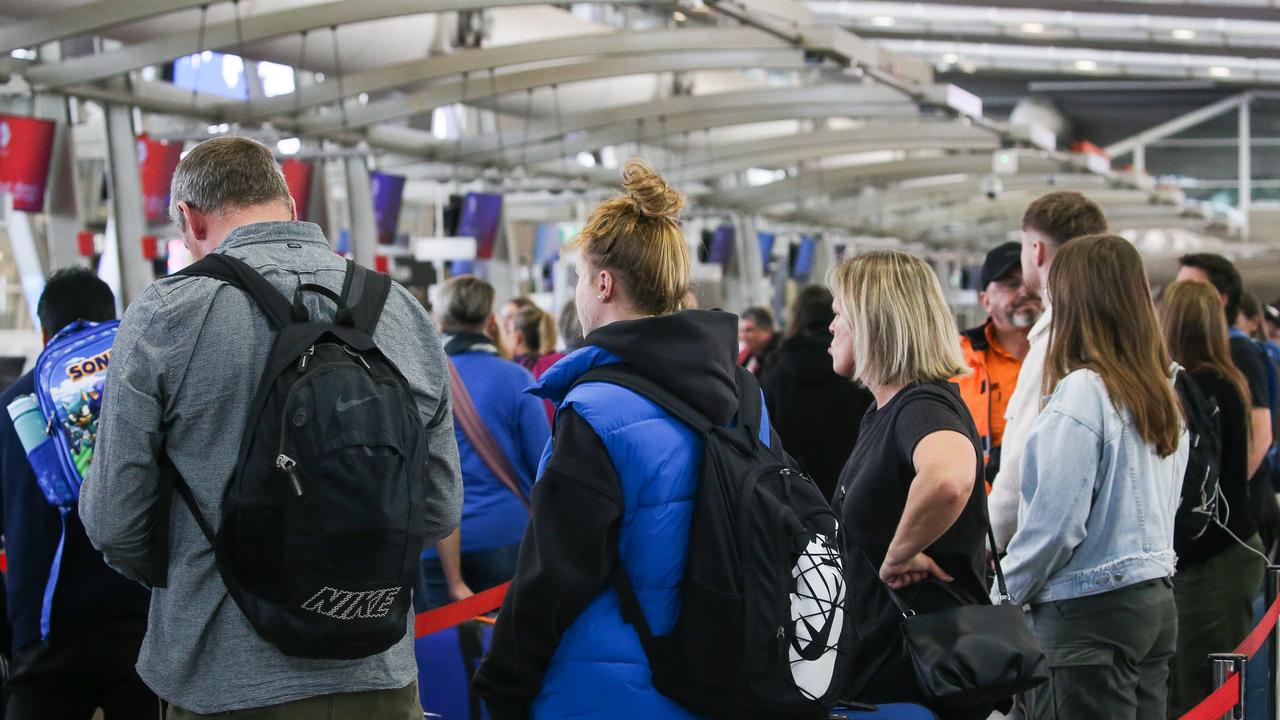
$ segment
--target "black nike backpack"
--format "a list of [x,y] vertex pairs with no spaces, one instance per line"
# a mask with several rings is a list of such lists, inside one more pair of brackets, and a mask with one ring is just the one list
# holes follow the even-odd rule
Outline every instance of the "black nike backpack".
[[646,397],[698,432],[705,440],[702,468],[691,520],[681,608],[671,632],[654,637],[622,564],[616,565],[611,582],[620,599],[622,618],[635,628],[650,663],[655,689],[695,712],[711,718],[823,718],[847,689],[849,656],[856,633],[847,611],[846,575],[843,568],[844,537],[840,522],[817,486],[781,450],[774,434],[772,449],[759,440],[762,403],[759,385],[748,370],[737,368],[739,411],[733,427],[719,427],[667,390],[624,365],[607,365],[590,370],[575,383],[606,382],[625,387]]
[[1219,407],[1213,399],[1204,395],[1195,381],[1185,369],[1176,366],[1175,387],[1187,420],[1190,448],[1182,485],[1180,503],[1175,514],[1175,551],[1200,538],[1209,527],[1217,522],[1220,496],[1219,482],[1221,466],[1222,441],[1221,418]]
[[[248,264],[228,255],[213,253],[180,273],[219,279],[247,293],[267,317],[277,333],[249,413],[234,474],[227,487],[216,533],[198,506],[189,486],[178,476],[173,483],[215,551],[216,564],[230,595],[257,632],[288,656],[352,660],[384,652],[405,636],[420,553],[425,541],[425,468],[424,429],[407,381],[371,339],[390,289],[390,278],[349,262],[341,295],[314,283],[299,286],[291,302]],[[337,303],[334,322],[312,321],[303,302],[304,293],[318,293]]]

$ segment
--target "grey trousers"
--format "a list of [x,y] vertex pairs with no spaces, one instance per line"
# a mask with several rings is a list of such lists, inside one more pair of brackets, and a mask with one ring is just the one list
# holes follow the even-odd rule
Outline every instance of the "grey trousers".
[[1238,544],[1205,562],[1180,568],[1174,579],[1174,592],[1178,611],[1179,631],[1176,654],[1171,665],[1171,684],[1168,718],[1178,718],[1212,691],[1208,654],[1230,652],[1252,629],[1252,605],[1260,592],[1266,563],[1262,556],[1263,546],[1258,536],[1254,535],[1246,542],[1253,551]]
[[197,720],[207,718],[223,718],[233,720],[422,720],[423,714],[419,701],[417,681],[403,688],[388,690],[323,695],[273,706],[224,712],[207,715],[193,713],[171,705],[162,710],[161,720]]
[[1028,720],[1165,720],[1170,661],[1176,649],[1177,615],[1171,582],[1167,578],[1145,582],[1098,595],[1033,605],[1029,617],[1032,629],[1047,654],[1051,681],[1030,692]]

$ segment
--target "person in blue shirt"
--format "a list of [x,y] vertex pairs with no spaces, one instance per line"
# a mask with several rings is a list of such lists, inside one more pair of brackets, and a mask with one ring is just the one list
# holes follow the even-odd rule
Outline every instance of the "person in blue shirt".
[[459,390],[455,387],[452,400],[464,492],[461,526],[457,531],[424,552],[414,607],[419,611],[453,602],[510,580],[515,572],[520,542],[529,517],[527,508],[538,462],[550,436],[550,424],[542,401],[523,392],[535,382],[530,371],[502,357],[484,328],[493,322],[495,291],[489,283],[472,276],[458,276],[443,284],[437,303],[437,318],[447,354],[488,433],[516,476],[514,488],[508,487],[477,449],[477,439],[469,436],[459,417]]
[[[9,567],[4,579],[8,598],[8,619],[13,629],[11,674],[6,684],[5,716],[10,720],[89,720],[100,706],[108,720],[155,717],[159,710],[158,700],[133,669],[146,627],[149,592],[108,567],[89,541],[76,512],[66,514],[66,540],[51,613],[48,638],[41,639],[41,618],[45,589],[62,530],[59,512],[45,500],[8,413],[0,410],[0,483],[3,493],[2,529]],[[37,310],[45,342],[75,320],[104,321],[115,319],[115,301],[109,286],[85,268],[67,268],[52,275],[39,300]],[[7,407],[15,398],[35,392],[34,372],[28,372],[0,394],[0,407]]]

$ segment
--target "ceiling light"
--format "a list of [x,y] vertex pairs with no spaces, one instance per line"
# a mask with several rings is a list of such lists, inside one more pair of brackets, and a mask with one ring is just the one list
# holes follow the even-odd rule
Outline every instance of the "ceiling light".
[[1045,32],[1045,27],[1043,24],[1034,22],[1027,22],[1020,25],[1022,32],[1030,34],[1039,34]]
[[878,27],[893,27],[896,23],[895,18],[887,16],[876,16],[871,18],[871,25]]
[[678,10],[673,12],[672,16],[675,21],[680,22],[684,22],[687,20],[687,16],[681,11]]
[[942,57],[942,63],[953,65],[959,62],[960,58],[958,54],[954,53],[945,53]]
[[1222,78],[1231,77],[1231,71],[1229,68],[1220,66],[1213,66],[1208,69],[1208,74],[1213,77]]
[[1188,40],[1194,40],[1197,36],[1196,31],[1189,29],[1176,29],[1171,32],[1171,34],[1174,39],[1187,41]]
[[960,66],[961,71],[967,74],[972,74],[976,73],[977,68],[974,64],[970,63],[965,63]]
[[1075,69],[1082,71],[1093,71],[1097,70],[1098,66],[1096,62],[1091,60],[1077,60],[1074,64]]
[[282,155],[294,155],[301,151],[301,139],[294,137],[292,138],[286,138],[282,139],[277,142],[277,151]]

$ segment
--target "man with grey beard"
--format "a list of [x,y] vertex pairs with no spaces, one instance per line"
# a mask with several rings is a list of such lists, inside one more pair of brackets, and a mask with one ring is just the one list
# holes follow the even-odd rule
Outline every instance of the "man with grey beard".
[[1031,347],[1027,336],[1043,310],[1039,294],[1024,284],[1020,261],[1021,245],[1016,242],[1008,242],[997,247],[987,254],[980,273],[980,302],[988,317],[984,324],[962,332],[961,343],[971,374],[955,380],[982,439],[988,480],[994,477],[1000,466],[1000,449],[1005,426],[1005,411],[1015,387],[1022,362]]

